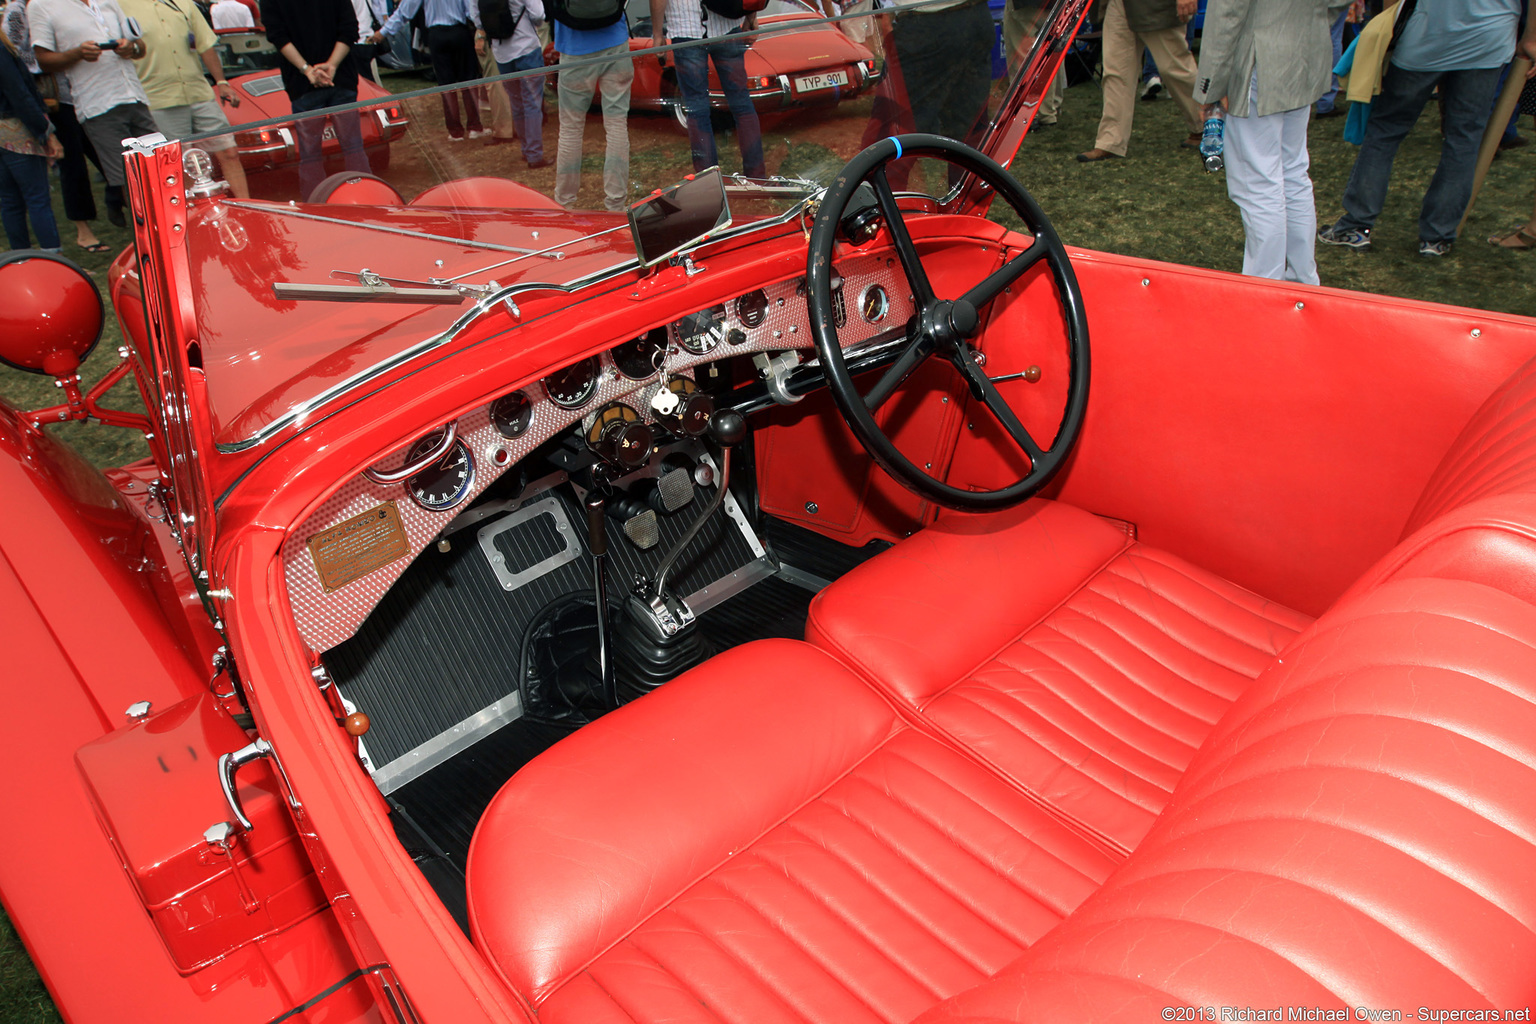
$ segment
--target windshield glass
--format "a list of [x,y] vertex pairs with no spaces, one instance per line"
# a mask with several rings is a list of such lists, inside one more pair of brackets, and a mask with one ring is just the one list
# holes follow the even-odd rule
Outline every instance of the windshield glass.
[[[728,206],[723,227],[694,210],[713,238],[786,224],[862,148],[888,136],[925,130],[984,145],[1014,76],[1048,58],[1046,38],[1061,36],[1068,0],[962,0],[871,9],[871,0],[814,8],[794,0],[770,0],[752,24],[733,21],[690,0],[657,0],[666,24],[656,33],[648,0],[630,0],[628,11],[609,27],[577,31],[547,22],[538,1],[509,0],[507,17],[484,27],[483,41],[472,24],[386,33],[333,66],[285,39],[284,30],[220,32],[219,52],[234,92],[221,105],[232,129],[182,139],[189,192],[187,252],[216,442],[226,452],[249,447],[355,385],[446,339],[481,300],[537,287],[571,290],[638,266],[626,209],[706,168],[719,165]],[[907,160],[889,172],[893,187],[942,199],[955,185],[942,165]],[[684,242],[674,262],[688,255],[691,227],[669,226]],[[579,10],[598,10],[617,0],[579,0]],[[312,0],[282,0],[274,6],[304,9]]]

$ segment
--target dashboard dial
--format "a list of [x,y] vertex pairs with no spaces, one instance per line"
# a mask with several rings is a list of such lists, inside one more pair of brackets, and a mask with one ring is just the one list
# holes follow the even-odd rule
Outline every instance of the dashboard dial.
[[680,344],[688,351],[696,355],[702,355],[716,347],[725,336],[725,321],[726,311],[724,305],[720,305],[686,316],[675,325]]
[[878,284],[871,284],[862,291],[859,300],[859,307],[861,316],[865,322],[873,324],[883,321],[890,312],[890,300],[885,288]]
[[587,438],[589,445],[599,456],[622,469],[633,470],[645,465],[649,457],[654,436],[650,427],[641,421],[639,414],[632,408],[621,403],[616,403],[601,410],[588,431]]
[[769,305],[769,300],[764,290],[759,289],[740,297],[736,304],[737,317],[746,328],[757,328],[765,322]]
[[591,399],[597,388],[599,369],[599,360],[594,355],[545,377],[541,382],[546,394],[556,405],[569,409],[579,408]]
[[645,380],[655,375],[663,363],[667,341],[666,330],[663,326],[614,348],[610,354],[615,366],[624,376],[634,380]]
[[[457,439],[446,454],[427,468],[410,477],[407,482],[408,493],[417,504],[430,511],[443,511],[453,508],[466,498],[473,487],[475,470],[472,454],[463,439]],[[437,431],[417,441],[408,454],[408,460],[420,459],[442,442],[442,431]]]
[[525,433],[531,424],[533,416],[533,404],[525,394],[519,391],[502,397],[492,405],[490,414],[493,424],[503,438],[514,439]]

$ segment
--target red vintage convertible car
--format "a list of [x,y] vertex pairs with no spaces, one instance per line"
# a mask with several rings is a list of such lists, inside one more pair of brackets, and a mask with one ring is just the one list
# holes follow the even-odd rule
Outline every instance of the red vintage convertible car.
[[[235,200],[211,181],[196,143],[140,143],[127,154],[137,240],[113,266],[109,296],[128,343],[118,371],[83,395],[74,368],[100,331],[93,285],[57,258],[20,254],[0,264],[5,359],[58,377],[65,401],[53,409],[0,408],[0,610],[6,641],[0,896],[70,1021],[894,1022],[1526,1019],[1536,991],[1536,324],[1518,317],[1293,285],[1065,248],[1009,165],[1086,0],[1052,0],[1013,87],[966,142],[867,124],[873,105],[839,104],[768,141],[770,180],[694,171],[672,137],[631,125],[631,176],[644,185],[627,217],[603,212],[594,169],[574,210],[449,146],[287,201]],[[47,431],[47,423],[88,416],[145,431],[154,458],[98,473]],[[103,407],[106,386],[136,381],[147,415]],[[915,118],[929,117],[922,65],[902,72]]]

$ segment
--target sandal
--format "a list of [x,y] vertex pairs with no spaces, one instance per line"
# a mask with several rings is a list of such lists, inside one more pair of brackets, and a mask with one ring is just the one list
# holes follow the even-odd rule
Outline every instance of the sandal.
[[1536,235],[1529,231],[1523,225],[1505,234],[1490,236],[1488,240],[1491,244],[1507,249],[1516,250],[1526,250],[1536,248]]
[[107,243],[99,241],[91,245],[80,245],[80,248],[87,253],[100,254],[110,252],[112,247]]

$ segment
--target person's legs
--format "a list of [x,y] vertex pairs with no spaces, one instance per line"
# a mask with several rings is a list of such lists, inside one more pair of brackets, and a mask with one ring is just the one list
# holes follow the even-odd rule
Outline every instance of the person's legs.
[[299,156],[299,199],[306,202],[324,177],[322,139],[326,118],[299,116],[324,106],[323,94],[330,90],[312,90],[292,102],[291,106],[295,117],[295,133]]
[[[596,69],[589,67],[568,69],[563,66],[568,60],[563,53],[560,57],[561,68],[557,78],[557,106],[559,117],[559,132],[557,152],[555,198],[562,206],[571,207],[576,203],[579,187],[583,136],[586,118],[596,84]],[[585,59],[573,57],[569,60]]]
[[100,244],[88,222],[95,219],[97,212],[84,150],[84,138],[72,105],[62,103],[49,115],[65,153],[62,160],[58,161],[61,193],[66,217],[75,224],[78,244],[83,247]]
[[1038,115],[1038,120],[1046,124],[1056,124],[1059,118],[1059,113],[1064,101],[1066,86],[1066,71],[1064,66],[1059,68],[1048,87],[1042,99]]
[[1411,72],[1389,64],[1380,95],[1375,98],[1363,140],[1342,198],[1345,214],[1336,223],[1335,228],[1369,231],[1380,214],[1385,198],[1397,149],[1418,118],[1440,76],[1438,72]]
[[599,81],[601,89],[603,120],[606,140],[604,174],[605,208],[612,213],[622,211],[627,203],[629,184],[629,156],[628,117],[634,73],[633,61],[628,57],[628,44],[624,43],[608,51],[616,58],[603,69]]
[[693,166],[696,171],[718,164],[718,155],[712,128],[708,86],[708,44],[697,43],[674,51],[672,55],[676,68],[678,85],[688,122],[688,133]]
[[[474,27],[468,23],[449,27],[454,35],[450,49],[454,70],[454,81],[461,83],[476,82],[481,76],[481,66],[474,47]],[[475,135],[485,135],[480,109],[480,85],[462,90],[459,94],[464,102],[467,131]]]
[[61,243],[51,203],[47,161],[45,157],[0,150],[0,157],[9,181],[3,219],[4,227],[13,249],[28,248],[27,222],[29,218],[39,248],[57,251],[61,249]]
[[1169,28],[1141,36],[1157,65],[1164,85],[1179,106],[1191,134],[1197,134],[1202,130],[1203,120],[1200,105],[1194,101],[1193,96],[1197,67],[1181,28]]
[[1124,157],[1127,150],[1133,121],[1135,101],[1134,94],[1140,40],[1128,26],[1122,0],[1107,0],[1102,35],[1103,61],[1103,106],[1094,149]]
[[[1342,54],[1344,29],[1348,12],[1347,8],[1338,13],[1330,29],[1332,48],[1333,66],[1337,64]],[[1338,77],[1330,76],[1330,89],[1316,102],[1316,108],[1319,114],[1329,114],[1333,111],[1339,90]]]
[[0,150],[0,222],[6,235],[10,250],[21,250],[30,248],[26,211],[26,200],[21,182],[13,175],[13,166],[20,155],[6,150]]
[[1225,132],[1225,161],[1228,195],[1240,209],[1245,231],[1243,274],[1280,280],[1286,271],[1287,224],[1285,186],[1283,179],[1281,145],[1282,115],[1228,117]]
[[[491,90],[502,93],[509,101],[510,116],[518,136],[522,141],[522,151],[525,161],[532,165],[542,164],[545,159],[542,135],[542,105],[544,76],[535,76],[523,79],[506,81],[504,90]],[[544,67],[542,51],[536,50],[499,66],[502,73],[525,71]]]
[[728,39],[710,44],[707,49],[713,61],[735,123],[738,144],[741,152],[743,173],[751,178],[766,178],[766,171],[759,118],[750,95],[745,68],[746,43],[738,39]]
[[1280,143],[1286,218],[1285,279],[1314,285],[1320,283],[1315,258],[1317,219],[1313,184],[1309,175],[1308,129],[1311,108],[1303,107],[1276,115],[1282,120]]
[[[995,37],[995,28],[987,4],[974,4],[937,13],[928,18],[935,23],[934,35],[943,41],[951,71],[945,78],[947,87],[942,91],[938,125],[941,134],[963,141],[977,142],[980,128],[985,127],[987,105],[991,94],[990,53]],[[952,168],[952,177],[956,177],[957,170]]]
[[1419,225],[1420,240],[1427,242],[1452,242],[1470,197],[1481,139],[1488,120],[1492,99],[1498,84],[1499,68],[1447,72],[1441,79],[1441,92],[1445,99],[1444,137],[1438,166],[1423,200]]
[[[514,137],[515,127],[514,109],[518,103],[519,82],[489,87],[486,91],[490,117],[489,128],[492,139],[487,141],[487,145],[496,140],[509,140]],[[479,75],[486,78],[510,72],[517,61],[509,62],[505,69],[495,60],[488,42],[484,54],[477,55]]]
[[[83,132],[102,159],[100,169],[106,181],[105,195],[108,219],[116,226],[123,227],[126,223],[123,212],[126,177],[121,154],[123,140],[158,131],[143,104],[131,103],[118,105],[101,114],[80,123]],[[143,113],[142,120],[139,116],[140,109]]]
[[[439,86],[452,85],[460,81],[457,72],[457,55],[454,44],[455,34],[450,26],[430,26],[427,31],[429,50],[435,77]],[[449,90],[439,94],[446,128],[451,139],[461,139],[466,136],[459,109],[460,91]],[[478,127],[478,112],[476,112],[476,123]]]

